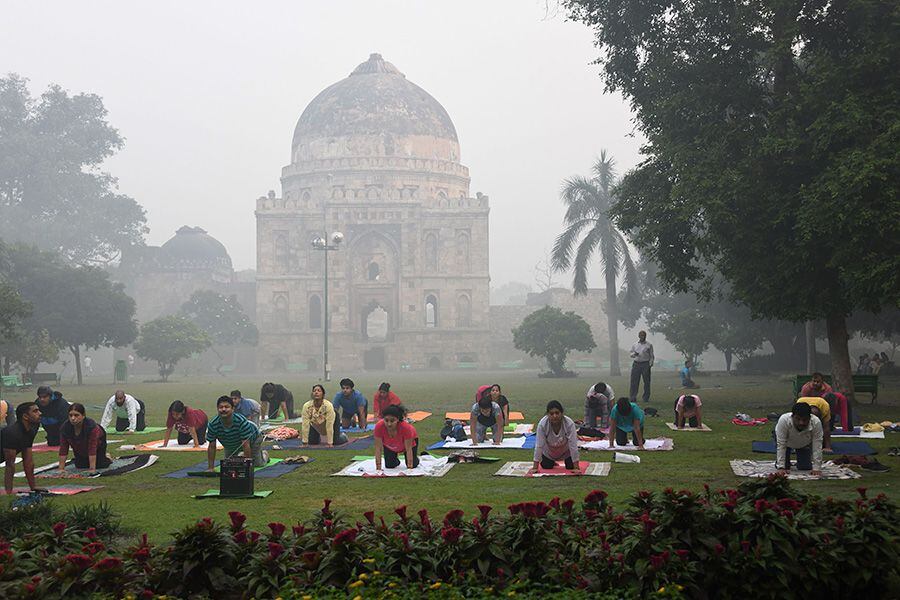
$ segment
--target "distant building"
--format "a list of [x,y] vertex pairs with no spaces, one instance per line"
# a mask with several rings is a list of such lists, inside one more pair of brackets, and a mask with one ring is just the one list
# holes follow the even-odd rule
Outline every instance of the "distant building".
[[312,240],[338,230],[346,237],[340,250],[328,253],[331,370],[346,373],[359,369],[436,368],[467,364],[489,366],[489,318],[488,197],[469,194],[469,170],[460,163],[460,148],[454,124],[441,104],[375,53],[347,77],[322,91],[304,110],[294,132],[290,164],[282,169],[282,196],[271,192],[257,200],[257,323],[260,330],[259,370],[321,370],[324,314],[324,252],[312,249]]

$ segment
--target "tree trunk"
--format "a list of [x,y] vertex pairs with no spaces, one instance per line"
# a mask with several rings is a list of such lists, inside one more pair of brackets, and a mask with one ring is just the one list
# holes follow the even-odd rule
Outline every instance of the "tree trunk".
[[816,361],[815,326],[815,322],[811,320],[805,321],[806,366],[806,370],[809,375],[817,371]]
[[608,332],[610,351],[610,376],[621,376],[621,370],[619,358],[618,335],[617,329],[618,321],[617,313],[616,280],[615,274],[612,270],[611,266],[607,264],[606,273],[606,309],[608,324]]
[[77,384],[82,386],[83,382],[82,367],[80,356],[80,346],[70,346],[69,348],[73,355],[75,360],[76,371],[77,377]]
[[726,366],[726,372],[729,373],[731,372],[731,369],[733,354],[731,351],[727,351],[723,352],[725,358]]
[[845,314],[828,314],[826,321],[832,372],[833,388],[847,396],[850,407],[855,405],[855,396],[853,387],[851,366],[848,343],[849,338]]

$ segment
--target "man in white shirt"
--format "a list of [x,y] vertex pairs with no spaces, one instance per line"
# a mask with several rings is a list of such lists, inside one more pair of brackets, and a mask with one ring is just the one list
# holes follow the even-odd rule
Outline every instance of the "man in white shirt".
[[632,402],[636,402],[641,379],[643,379],[644,390],[643,391],[643,401],[648,404],[650,400],[650,393],[651,369],[655,358],[652,344],[648,343],[646,340],[647,335],[646,331],[639,331],[639,341],[631,347],[630,355],[634,361],[632,367],[630,381],[630,390],[629,397]]
[[784,472],[789,471],[791,467],[790,455],[792,448],[797,454],[797,469],[803,471],[811,471],[811,475],[820,475],[822,462],[823,430],[820,419],[811,413],[811,405],[798,402],[793,405],[792,412],[783,414],[778,420],[774,432],[776,444],[776,467]]
[[108,399],[100,423],[101,427],[107,429],[114,416],[116,417],[115,429],[119,432],[127,431],[131,433],[145,430],[145,407],[142,401],[137,399],[121,390],[116,390],[115,394]]
[[585,407],[584,426],[590,428],[597,428],[597,417],[600,416],[600,428],[605,429],[609,427],[609,415],[615,399],[613,388],[604,382],[599,382],[587,389],[586,396]]

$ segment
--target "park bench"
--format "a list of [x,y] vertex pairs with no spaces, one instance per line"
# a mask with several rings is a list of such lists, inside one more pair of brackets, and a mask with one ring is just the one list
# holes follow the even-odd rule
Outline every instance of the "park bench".
[[503,369],[518,369],[522,368],[522,360],[514,360],[516,361],[503,362],[498,364],[498,368]]
[[477,367],[477,363],[471,362],[458,362],[457,364],[457,368],[462,369],[476,369]]
[[593,361],[589,360],[579,360],[574,363],[575,368],[586,368],[590,369],[597,368],[597,364]]
[[25,387],[25,384],[21,383],[19,379],[18,375],[8,375],[4,376],[0,376],[0,386],[5,388],[18,389]]
[[[878,391],[878,375],[868,375],[854,374],[852,378],[854,390],[856,392],[872,394],[871,395],[873,405],[877,399]],[[793,380],[793,394],[794,398],[798,398],[803,385],[812,379],[812,375],[796,375]],[[830,385],[832,384],[832,375],[824,375],[824,381]]]
[[59,382],[59,377],[57,373],[49,372],[37,372],[32,374],[31,379],[31,383],[34,385],[39,385],[47,383],[58,384]]

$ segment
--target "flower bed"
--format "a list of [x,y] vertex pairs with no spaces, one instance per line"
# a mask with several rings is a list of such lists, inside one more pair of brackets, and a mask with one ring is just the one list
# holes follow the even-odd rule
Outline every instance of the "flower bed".
[[175,533],[170,544],[155,547],[144,537],[125,549],[110,547],[92,528],[82,532],[59,522],[52,529],[0,543],[0,598],[49,598],[99,595],[136,597],[207,595],[216,598],[426,597],[447,598],[496,596],[545,597],[683,597],[724,598],[886,597],[897,580],[899,528],[896,507],[883,494],[871,499],[861,487],[857,501],[844,501],[801,495],[779,476],[726,490],[638,492],[621,511],[608,506],[605,491],[593,491],[580,502],[555,498],[547,502],[525,502],[502,509],[479,505],[477,514],[466,515],[459,509],[434,518],[426,509],[414,512],[401,505],[389,520],[369,512],[352,521],[332,509],[330,501],[308,521],[292,525],[270,523],[266,532],[251,531],[244,526],[245,515],[232,511],[228,526],[204,519]]

